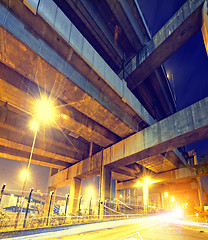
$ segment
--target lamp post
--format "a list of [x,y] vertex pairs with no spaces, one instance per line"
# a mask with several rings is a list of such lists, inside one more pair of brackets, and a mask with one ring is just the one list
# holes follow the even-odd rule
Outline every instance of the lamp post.
[[34,131],[34,136],[32,146],[30,153],[29,159],[26,171],[26,173],[22,189],[21,197],[19,206],[18,211],[15,222],[15,228],[17,227],[20,215],[22,211],[22,208],[24,200],[23,199],[29,172],[29,170],[31,163],[33,153],[37,135],[39,124],[42,123],[45,125],[46,123],[51,122],[54,120],[55,114],[55,110],[53,105],[49,98],[48,98],[44,96],[34,104],[34,110],[33,110],[35,117],[36,120],[33,120],[30,125],[30,126]]
[[15,223],[15,228],[17,227],[20,215],[21,214],[24,201],[23,196],[24,198],[24,193],[26,186],[27,181],[29,173],[29,169],[31,164],[31,161],[33,153],[34,148],[37,135],[38,127],[38,125],[37,125],[35,130],[32,146],[30,154],[29,160],[26,171],[24,182],[23,184],[21,196],[18,210]]

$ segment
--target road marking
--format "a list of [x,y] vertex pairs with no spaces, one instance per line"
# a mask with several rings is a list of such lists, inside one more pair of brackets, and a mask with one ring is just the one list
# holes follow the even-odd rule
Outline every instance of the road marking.
[[139,232],[138,233],[138,234],[141,240],[144,240],[141,236]]
[[138,240],[138,238],[128,238],[132,236],[138,235],[141,240],[144,240],[141,236],[139,232],[136,232],[136,233],[129,235],[125,237],[118,239],[121,240],[131,240],[129,239],[134,240]]

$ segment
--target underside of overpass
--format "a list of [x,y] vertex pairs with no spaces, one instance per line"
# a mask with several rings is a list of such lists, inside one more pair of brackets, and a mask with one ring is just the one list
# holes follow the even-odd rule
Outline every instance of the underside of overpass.
[[121,183],[129,180],[134,180],[147,171],[155,176],[177,169],[187,167],[188,163],[182,147],[187,144],[207,137],[207,99],[202,100],[198,103],[178,113],[171,88],[162,64],[195,34],[207,20],[202,20],[202,12],[203,0],[188,0],[158,33],[153,38],[150,34],[137,0],[124,1],[98,0],[86,1],[62,0],[1,0],[0,5],[0,149],[0,157],[20,161],[28,162],[31,150],[34,134],[28,130],[28,125],[34,114],[34,102],[43,95],[47,95],[54,102],[58,115],[56,119],[56,123],[49,127],[43,125],[38,131],[31,163],[61,170],[49,178],[49,187],[59,187],[69,184],[73,184],[80,187],[76,179],[82,180],[97,175],[101,176],[103,182],[112,178]]

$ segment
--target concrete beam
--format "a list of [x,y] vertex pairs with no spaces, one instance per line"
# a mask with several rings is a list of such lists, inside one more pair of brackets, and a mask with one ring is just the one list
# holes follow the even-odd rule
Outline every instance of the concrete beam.
[[[139,162],[146,158],[160,154],[165,152],[205,138],[208,136],[208,97],[190,106],[151,126],[127,138],[100,152],[85,160],[74,165],[66,170],[62,171],[68,178],[85,176],[87,174],[92,177],[95,173],[95,172],[100,170],[101,164],[112,167],[125,166],[135,162]],[[53,180],[51,178],[51,186],[57,182],[59,177],[56,175]],[[63,184],[65,180],[62,178],[61,180]]]
[[157,155],[149,157],[142,159],[139,161],[137,161],[137,163],[150,170],[156,173],[160,172],[167,171],[174,169],[178,167],[178,165],[175,160],[174,160],[170,154],[165,154],[165,156],[164,156],[161,154],[157,154]]
[[123,174],[121,175],[129,176],[133,178],[135,178],[139,173],[136,171],[130,168],[126,167],[115,167],[117,168],[113,168],[112,171],[118,173]]
[[[0,27],[0,52],[2,53],[0,56],[0,61],[17,72],[21,75],[27,78],[36,84],[45,91],[50,92],[53,98],[58,98],[69,105],[101,125],[108,129],[115,134],[117,134],[122,137],[131,134],[137,130],[137,123],[129,117],[127,113],[125,115],[123,110],[119,108],[92,85],[87,83],[85,79],[74,69],[68,65],[65,66],[68,73],[65,75],[69,75],[70,79],[61,73],[44,59],[34,52],[28,47],[19,41],[11,34],[7,32],[4,28]],[[48,48],[46,45],[41,48],[44,53],[46,51],[47,56],[53,55],[53,50]],[[58,56],[54,56],[53,61],[57,61],[64,62]],[[84,90],[76,85],[81,81],[84,89]],[[107,146],[108,144],[103,141],[103,146]],[[22,60],[20,65],[18,59]],[[129,120],[130,120],[129,124],[125,123]],[[114,143],[112,140],[110,144]],[[117,117],[118,114],[121,118]],[[6,42],[6,45],[2,44]],[[100,135],[101,138],[104,135]]]
[[[60,169],[64,169],[68,167],[72,164],[70,164],[66,162],[49,157],[44,156],[36,154],[33,154],[31,162],[33,164]],[[8,159],[18,161],[24,162],[28,163],[30,154],[27,150],[27,152],[20,150],[18,150],[13,148],[7,147],[0,145],[0,158]]]
[[172,151],[175,156],[178,160],[178,162],[179,162],[185,166],[188,166],[188,164],[186,160],[182,154],[178,149],[173,149]]
[[188,166],[188,164],[181,153],[176,149],[173,149],[171,152],[168,148],[163,154],[160,154],[143,159],[137,162],[139,164],[152,171],[156,173],[170,170],[183,166]]
[[102,22],[102,18],[99,13],[99,12],[95,7],[95,6],[94,2],[90,1],[88,1],[80,0],[75,3],[72,1],[67,0],[67,3],[70,5],[87,27],[92,33],[95,39],[99,42],[101,42],[102,47],[104,48],[108,55],[112,57],[118,66],[121,66],[122,64],[123,51],[122,50],[119,46],[115,46],[114,41],[114,36],[107,25],[103,20]]
[[[207,163],[205,164],[200,164],[195,166],[183,168],[178,169],[162,173],[156,175],[151,177],[156,183],[154,184],[168,183],[166,182],[173,183],[174,183],[178,181],[187,181],[188,179],[195,178],[208,175],[208,165]],[[118,190],[129,189],[137,187],[136,184],[139,179],[135,179],[130,181],[122,182],[117,184],[117,188]]]
[[[8,7],[20,17],[31,29],[35,33],[45,39],[55,50],[49,48],[42,40],[38,40],[26,30],[23,24],[0,5],[0,9],[2,20],[0,18],[0,24],[8,29],[13,34],[31,48],[37,52],[61,72],[64,74],[82,89],[96,99],[96,101],[109,110],[109,117],[113,113],[126,124],[134,129],[138,127],[134,125],[136,119],[136,125],[142,120],[151,125],[154,121],[138,100],[116,74],[112,70],[96,51],[92,47],[64,14],[62,13],[56,15],[55,12],[61,12],[52,0],[42,1],[41,7],[40,16],[36,16],[30,11],[19,1],[11,0],[9,3]],[[73,65],[81,75],[79,74],[74,78],[75,69],[71,69]],[[117,135],[121,134],[121,128],[117,130]],[[47,3],[50,3],[51,11],[48,7]],[[123,109],[128,112],[125,116]],[[89,109],[84,106],[83,111]],[[89,110],[84,113],[89,115]],[[85,79],[81,77],[85,75]],[[59,55],[56,54],[57,51]]]
[[103,159],[104,165],[117,166],[124,166],[131,163],[138,162],[148,157],[154,156],[179,147],[205,138],[208,136],[208,97],[196,103],[147,128],[123,140],[104,150],[103,154],[104,158]]
[[[76,156],[77,160],[81,160],[83,156],[88,155],[88,149],[86,145],[76,139],[68,137],[68,140],[60,130],[56,129],[46,128],[44,129],[40,127],[37,138],[36,145],[37,146],[42,149],[48,149],[51,153],[62,154],[69,157],[71,152],[79,154]],[[32,131],[29,131],[29,119],[25,118],[24,116],[18,115],[8,109],[8,113],[5,122],[0,122],[0,126],[1,132],[0,137],[7,140],[22,144],[26,146],[31,146],[33,137]],[[74,160],[72,160],[72,163],[75,163]],[[80,144],[80,146],[77,145]],[[83,149],[80,148],[83,147]]]
[[[65,165],[64,163],[61,165],[66,166],[70,165],[66,163],[68,163],[73,164],[79,162],[77,161],[79,160],[68,157],[64,156],[65,155],[56,154],[54,151],[56,148],[55,146],[51,146],[55,149],[53,151],[52,153],[51,149],[47,149],[48,148],[50,148],[47,146],[46,149],[41,149],[40,149],[36,146],[34,149],[33,153],[37,155],[53,159],[59,161],[65,162]],[[4,139],[0,138],[0,145],[3,147],[16,150],[19,151],[23,151],[29,153],[31,152],[31,146],[28,146],[18,143]],[[40,160],[40,164],[41,166],[41,162]],[[51,151],[49,153],[49,150]]]
[[132,90],[139,84],[144,80],[166,60],[173,54],[185,43],[198,31],[199,31],[202,25],[202,6],[205,0],[188,0],[176,13],[160,30],[143,48],[138,55],[133,58],[127,65],[127,72],[130,73],[126,79],[128,84],[129,89]]
[[[112,179],[120,181],[125,181],[134,179],[136,177],[134,177],[129,174],[125,172],[120,171],[122,172],[116,171],[118,172],[112,171]],[[99,176],[99,171],[98,174]]]
[[158,192],[162,193],[167,192],[170,194],[179,193],[177,192],[182,192],[186,191],[187,192],[191,190],[195,190],[199,187],[198,186],[196,181],[188,181],[190,182],[174,183],[167,184],[167,181],[166,184],[158,186],[158,184],[156,183],[152,185],[151,185],[149,189],[150,193],[154,193]]
[[[58,106],[59,115],[65,117],[60,117],[55,120],[57,124],[52,127],[59,127],[73,132],[82,137],[88,141],[92,141],[97,144],[104,147],[109,145],[120,140],[120,138],[115,134],[111,132],[85,115],[78,111],[74,108],[69,106],[63,106],[63,102],[57,99],[54,103]],[[33,112],[35,100],[34,96],[30,93],[35,94],[33,89],[36,89],[38,95],[41,90],[36,84],[32,85],[29,80],[19,76],[18,74],[11,70],[8,70],[8,68],[2,64],[0,64],[0,83],[1,89],[0,100],[4,102],[8,102],[8,104],[16,108],[17,108],[31,116],[33,115]],[[28,86],[20,89],[5,81],[9,80],[11,82],[15,77],[15,85],[24,86]],[[86,144],[80,142],[79,145],[75,144],[78,148],[82,148],[83,150],[88,151],[86,148]],[[56,81],[58,79],[57,75]]]
[[[44,129],[44,131],[40,128],[37,135],[34,151],[34,154],[37,154],[39,157],[43,155],[43,163],[44,161],[44,157],[49,158],[48,162],[51,162],[50,158],[58,161],[64,162],[62,165],[66,167],[77,162],[83,158],[86,153],[80,151],[72,145],[66,143],[66,139],[63,143],[63,133],[61,134],[62,138],[59,139],[60,131],[54,131],[51,133],[51,128],[48,132],[48,129]],[[31,148],[34,136],[32,131],[27,130],[28,121],[22,116],[16,114],[8,110],[7,116],[5,122],[0,122],[0,145],[5,148],[9,154],[9,148],[14,153],[16,148],[17,151],[23,151],[29,153],[31,152]],[[50,139],[51,135],[55,134],[55,139]],[[11,123],[16,123],[12,126]],[[40,160],[39,164],[42,165]]]
[[128,1],[124,1],[122,0],[115,4],[116,3],[110,0],[107,0],[106,2],[115,16],[119,24],[122,28],[122,32],[123,31],[130,42],[135,51],[137,51],[138,52],[144,44],[146,39],[145,38],[139,25],[129,4]]

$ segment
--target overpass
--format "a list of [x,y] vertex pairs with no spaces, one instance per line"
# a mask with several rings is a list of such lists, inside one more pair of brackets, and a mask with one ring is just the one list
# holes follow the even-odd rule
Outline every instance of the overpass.
[[[33,107],[35,100],[44,94],[48,95],[54,102],[58,112],[56,124],[51,127],[41,128],[38,132],[31,163],[51,167],[49,182],[49,191],[65,185],[71,184],[71,200],[80,195],[81,181],[92,176],[100,176],[100,196],[102,200],[110,198],[111,180],[116,179],[119,191],[128,179],[132,181],[142,175],[143,171],[148,171],[157,176],[168,171],[172,172],[188,166],[188,162],[184,157],[180,147],[207,137],[207,98],[177,113],[176,104],[164,68],[161,64],[191,38],[203,25],[203,33],[206,46],[207,26],[207,3],[202,0],[188,0],[157,34],[153,38],[150,34],[137,1],[95,1],[23,0],[2,0],[0,6],[0,82],[1,86],[0,99],[1,108],[0,113],[0,157],[20,161],[28,162],[34,135],[27,128],[28,123],[34,116]],[[78,202],[74,200],[70,203],[76,213]],[[131,182],[127,182],[129,187],[131,189]]]

